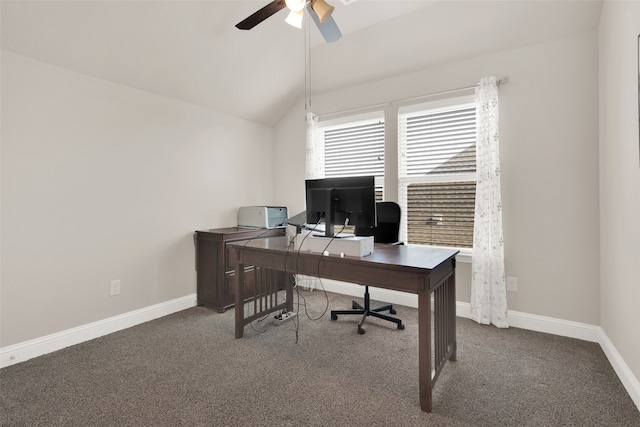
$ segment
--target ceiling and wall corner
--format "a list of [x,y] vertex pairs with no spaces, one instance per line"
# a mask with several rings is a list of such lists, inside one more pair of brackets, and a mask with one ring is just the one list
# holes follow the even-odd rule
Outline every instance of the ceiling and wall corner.
[[[286,11],[279,12],[250,31],[237,30],[234,25],[264,5],[266,1],[159,2],[67,1],[1,1],[1,35],[2,49],[77,72],[236,116],[272,127],[291,106],[302,99],[305,79],[304,32],[283,23]],[[344,36],[338,43],[325,44],[316,28],[311,29],[311,92],[315,93],[388,77],[459,59],[557,38],[596,27],[601,3],[597,1],[559,2],[533,1],[506,2],[498,1],[451,1],[440,0],[400,1],[359,0],[345,3],[334,1],[334,17]]]
[[[298,99],[302,92],[304,75],[304,33],[283,23],[286,12],[280,12],[250,31],[240,31],[233,25],[263,5],[265,1],[168,2],[124,2],[102,1],[80,2],[51,1],[47,2],[1,1],[1,40],[3,49],[77,72],[212,109],[263,124],[274,125],[282,112]],[[420,2],[406,2],[390,7],[394,2],[375,2],[364,8],[357,4],[345,6],[337,2],[335,14],[345,35],[363,26],[425,6]],[[319,33],[313,33],[313,43],[320,43]],[[354,13],[352,20],[344,12],[350,10]]]
[[[317,45],[312,52],[312,94],[335,90],[405,74],[464,59],[555,40],[574,34],[593,31],[597,28],[601,2],[559,2],[533,1],[515,2],[493,1],[440,1],[398,18],[385,21],[352,34],[336,45]],[[339,72],[331,72],[337,63]]]

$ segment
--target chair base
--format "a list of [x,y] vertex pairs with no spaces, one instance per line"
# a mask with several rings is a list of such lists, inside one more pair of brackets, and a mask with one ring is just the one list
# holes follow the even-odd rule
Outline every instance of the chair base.
[[396,314],[396,311],[391,304],[389,304],[373,309],[370,306],[370,298],[368,286],[365,286],[364,307],[355,301],[352,301],[353,310],[331,310],[331,319],[336,321],[339,315],[361,315],[362,319],[358,324],[358,334],[364,334],[365,330],[362,326],[367,317],[371,316],[395,323],[398,330],[404,330],[405,328],[401,320],[381,313],[383,311],[388,311],[392,314]]

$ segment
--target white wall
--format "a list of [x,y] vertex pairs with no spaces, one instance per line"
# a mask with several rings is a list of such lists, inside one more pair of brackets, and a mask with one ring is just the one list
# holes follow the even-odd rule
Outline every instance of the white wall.
[[275,204],[288,206],[290,215],[294,215],[305,210],[306,206],[305,197],[305,183],[306,127],[304,105],[295,104],[274,128],[275,174]]
[[638,37],[640,33],[640,2],[628,2],[606,1],[603,7],[599,29],[600,81],[600,195],[601,285],[601,326],[637,379],[640,378],[640,334],[637,329],[640,324],[640,239],[640,163],[638,117]]
[[[1,290],[0,348],[194,293],[195,283],[193,230],[236,225],[237,206],[273,203],[273,129],[188,104],[86,76],[2,50],[2,133]],[[109,297],[109,281],[121,279],[121,295]]]
[[[334,92],[318,94],[312,97],[313,112],[320,114],[475,85],[483,76],[509,77],[510,82],[500,89],[502,179],[506,274],[518,278],[519,292],[508,294],[509,309],[517,311],[595,325],[600,325],[599,286],[598,104],[598,42],[596,32],[588,32],[555,41],[472,58]],[[276,127],[276,169],[287,170],[276,177],[276,188],[284,188],[280,202],[298,210],[304,209],[303,187],[304,171],[304,110],[296,105]],[[458,300],[468,302],[470,293],[468,263],[457,281]]]

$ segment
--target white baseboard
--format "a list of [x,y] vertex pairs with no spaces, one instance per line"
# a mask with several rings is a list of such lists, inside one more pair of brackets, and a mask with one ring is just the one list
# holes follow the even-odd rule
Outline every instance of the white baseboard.
[[196,294],[191,294],[186,296],[147,307],[127,313],[91,323],[67,330],[6,347],[0,348],[0,369],[39,356],[112,333],[192,307],[196,305]]
[[[520,312],[509,310],[508,315],[509,325],[514,327],[584,340],[599,343],[601,339],[601,328],[597,326]],[[417,295],[402,292],[370,287],[371,299],[415,308],[419,307]],[[363,286],[330,280],[322,280],[322,284],[327,291],[358,297],[363,297]],[[456,306],[456,313],[458,317],[470,318],[470,303],[457,301]]]
[[[508,326],[561,336],[569,337],[591,342],[600,342],[600,338],[602,330],[599,326],[592,325],[560,319],[520,312],[511,310],[508,310]],[[456,312],[459,317],[471,318],[470,313],[470,304],[465,302],[456,302]]]
[[639,410],[640,410],[640,381],[636,378],[631,370],[608,337],[602,329],[601,334],[600,345],[622,383]]

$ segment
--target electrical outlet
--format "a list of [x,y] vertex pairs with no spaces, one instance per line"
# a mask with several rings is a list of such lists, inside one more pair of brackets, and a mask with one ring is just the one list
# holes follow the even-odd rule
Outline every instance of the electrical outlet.
[[110,283],[110,296],[120,295],[120,290],[121,282],[120,280],[112,280]]
[[517,292],[518,290],[518,282],[516,277],[507,277],[506,287],[508,291]]

